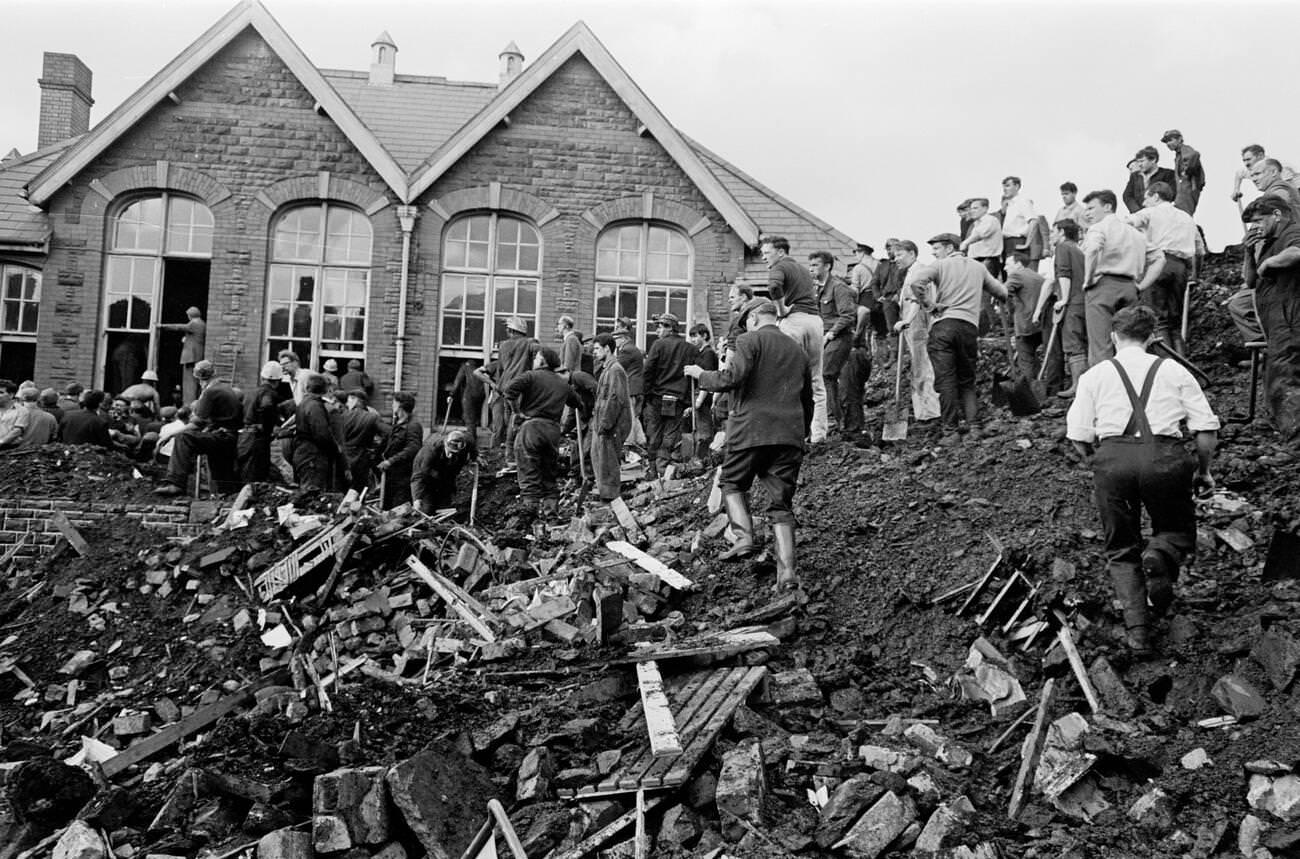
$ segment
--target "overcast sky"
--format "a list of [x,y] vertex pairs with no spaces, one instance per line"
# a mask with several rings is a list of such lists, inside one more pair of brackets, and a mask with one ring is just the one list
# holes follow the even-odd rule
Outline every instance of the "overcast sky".
[[[1300,3],[1194,2],[959,2],[652,2],[633,0],[582,2],[266,0],[267,8],[320,67],[367,69],[372,37],[386,29],[398,45],[397,72],[495,82],[498,52],[512,39],[532,61],[577,19],[583,19],[674,125],[774,189],[880,253],[887,234],[922,241],[955,225],[955,202],[970,196],[1000,197],[1000,178],[1017,173],[1040,210],[1054,215],[1061,181],[1123,192],[1128,158],[1143,144],[1161,148],[1161,166],[1171,166],[1173,156],[1158,141],[1164,129],[1178,127],[1203,156],[1208,182],[1197,216],[1214,248],[1240,238],[1240,222],[1229,194],[1241,147],[1256,141],[1286,162],[1300,161],[1300,112],[1294,103],[1300,58],[1290,41],[1300,29]],[[77,53],[94,73],[93,125],[229,9],[229,1],[0,0],[6,38],[0,61],[0,152],[35,148],[41,55],[44,50]]]

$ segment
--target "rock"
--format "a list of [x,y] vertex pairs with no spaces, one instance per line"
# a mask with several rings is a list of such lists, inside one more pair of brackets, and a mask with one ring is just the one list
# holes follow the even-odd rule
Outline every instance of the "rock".
[[540,803],[525,807],[527,814],[519,814],[519,819],[512,821],[519,835],[527,856],[537,857],[545,855],[565,839],[569,831],[570,813],[563,805],[556,803]]
[[1107,659],[1103,656],[1098,656],[1093,662],[1088,671],[1089,676],[1107,712],[1122,718],[1128,718],[1135,714],[1138,707],[1136,699],[1124,684]]
[[1291,684],[1300,665],[1300,643],[1288,632],[1278,627],[1273,627],[1258,639],[1251,651],[1251,655],[1264,669],[1270,682],[1277,691],[1283,691]]
[[1249,773],[1270,776],[1279,776],[1288,774],[1292,769],[1288,766],[1278,761],[1269,759],[1258,759],[1246,762],[1243,768]]
[[923,771],[907,779],[907,784],[910,791],[925,804],[933,804],[941,798],[941,791],[930,774]]
[[385,843],[389,837],[388,805],[385,786],[385,767],[367,767],[363,768],[344,768],[316,777],[313,786],[314,841],[318,852],[332,852],[321,844],[336,845],[344,842],[344,847],[332,846],[332,850],[347,849],[355,845],[371,845]]
[[1223,710],[1239,720],[1253,719],[1261,715],[1267,707],[1266,703],[1258,691],[1245,680],[1231,675],[1224,675],[1213,685],[1212,694]]
[[761,823],[763,802],[766,794],[766,784],[761,741],[756,738],[743,741],[723,755],[716,791],[716,805],[721,816],[729,815],[747,820],[752,823]]
[[783,706],[801,703],[822,703],[822,693],[811,672],[805,668],[768,675],[765,701],[777,706]]
[[485,816],[487,800],[496,797],[496,789],[488,770],[471,760],[462,756],[446,743],[437,743],[391,768],[386,777],[393,804],[431,859],[459,859],[475,835]]
[[686,785],[683,792],[683,800],[692,808],[698,811],[706,809],[714,805],[716,801],[717,779],[712,773],[706,770]]
[[868,767],[876,770],[888,772],[902,773],[909,772],[912,768],[909,763],[910,756],[905,753],[890,748],[872,745],[864,745],[859,748],[859,755]]
[[1249,782],[1248,801],[1252,808],[1269,812],[1287,822],[1300,818],[1300,777],[1289,775],[1274,779],[1259,775],[1252,775]]
[[390,843],[378,852],[373,854],[372,859],[407,859],[407,854],[406,850],[401,843],[395,841]]
[[596,756],[596,768],[598,773],[603,776],[611,773],[618,765],[622,757],[622,752],[617,749],[600,751]]
[[927,725],[917,723],[912,725],[904,731],[904,736],[907,741],[924,753],[933,757],[951,768],[960,770],[969,768],[973,762],[973,755],[962,746],[940,735]]
[[1188,770],[1196,770],[1213,763],[1204,748],[1197,748],[1184,755],[1180,760],[1182,767]]
[[53,848],[53,859],[107,859],[107,848],[99,834],[82,820],[73,820],[64,831]]
[[1015,677],[1010,664],[985,638],[980,637],[971,646],[963,671],[955,676],[964,698],[989,702],[992,715],[996,718],[1020,709],[1026,698],[1019,680]]
[[692,809],[677,803],[664,812],[657,838],[660,851],[672,851],[690,849],[701,837],[703,830],[699,817]]
[[856,718],[862,714],[866,699],[864,693],[856,687],[849,687],[834,690],[830,696],[830,706],[840,715],[847,718]]
[[505,741],[512,735],[517,727],[519,719],[517,714],[511,713],[496,720],[487,726],[471,732],[471,742],[476,753],[489,752]]
[[1238,829],[1237,844],[1240,855],[1249,857],[1253,855],[1255,850],[1259,845],[1262,835],[1266,828],[1265,823],[1259,818],[1253,815],[1245,815],[1242,819]]
[[1174,827],[1174,810],[1169,796],[1158,787],[1152,786],[1135,801],[1127,811],[1127,817],[1138,824],[1140,829],[1152,836],[1162,836]]
[[964,795],[952,801],[941,804],[931,816],[917,838],[915,848],[918,851],[936,852],[952,845],[953,838],[959,837],[965,824],[974,814],[974,807]]
[[115,735],[120,738],[126,738],[148,733],[151,726],[151,717],[147,712],[137,711],[125,711],[112,719],[112,729]]
[[841,839],[833,845],[833,849],[841,850],[854,859],[876,859],[897,838],[906,830],[916,817],[915,805],[910,797],[901,797],[891,792],[887,792],[861,816]]
[[521,802],[528,802],[548,799],[552,793],[551,780],[554,773],[554,769],[549,749],[542,747],[531,749],[524,758],[519,768],[516,780],[516,799]]
[[257,859],[313,859],[312,834],[286,828],[274,831],[263,836],[257,844]]
[[838,786],[820,812],[820,823],[814,835],[816,843],[823,849],[829,849],[859,817],[885,793],[884,788],[872,782],[868,776],[860,774],[852,777]]

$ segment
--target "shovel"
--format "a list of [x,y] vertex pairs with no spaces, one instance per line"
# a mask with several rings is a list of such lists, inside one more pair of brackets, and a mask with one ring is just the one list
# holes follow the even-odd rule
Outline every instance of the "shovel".
[[474,526],[475,520],[478,497],[480,468],[476,461],[475,466],[468,522],[468,526],[472,528]]
[[1193,288],[1198,285],[1198,280],[1192,279],[1187,282],[1183,299],[1183,304],[1181,320],[1181,337],[1184,349],[1190,351],[1186,345],[1189,332],[1189,312]]
[[695,404],[696,398],[696,386],[694,377],[689,377],[690,399],[683,414],[683,421],[690,420],[690,430],[689,434],[684,433],[681,445],[681,454],[684,461],[688,463],[694,459],[699,442],[696,435],[697,427]]
[[1040,369],[1036,377],[1031,383],[1032,394],[1040,404],[1046,399],[1046,386],[1043,380],[1059,329],[1059,323],[1053,323],[1044,353]]
[[907,439],[908,422],[905,417],[900,417],[901,407],[901,389],[902,375],[901,358],[904,347],[905,329],[899,332],[899,344],[896,369],[895,396],[893,402],[886,407],[885,418],[882,428],[882,441],[893,442]]
[[575,409],[576,430],[579,459],[579,471],[580,489],[575,506],[580,515],[591,485],[586,476],[582,421],[581,414]]
[[442,435],[446,434],[450,416],[450,410],[452,405],[453,399],[450,395],[446,399],[444,420],[441,429]]

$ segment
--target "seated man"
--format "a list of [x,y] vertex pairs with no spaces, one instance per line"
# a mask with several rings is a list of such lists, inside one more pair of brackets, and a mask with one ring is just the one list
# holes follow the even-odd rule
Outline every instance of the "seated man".
[[477,460],[477,445],[474,437],[468,430],[456,429],[444,435],[440,433],[431,434],[415,457],[411,480],[411,495],[417,508],[428,515],[439,509],[450,506],[455,494],[458,475],[465,465]]
[[62,430],[63,442],[71,445],[92,444],[107,448],[112,448],[107,418],[101,413],[101,406],[107,394],[100,390],[92,390],[79,394],[80,405],[77,409],[67,412]]
[[201,360],[194,365],[193,374],[200,390],[187,431],[176,436],[165,482],[156,490],[156,495],[175,496],[183,494],[199,455],[206,455],[213,480],[219,493],[231,492],[237,484],[237,433],[243,422],[240,399],[231,386],[215,378],[215,369],[211,361]]

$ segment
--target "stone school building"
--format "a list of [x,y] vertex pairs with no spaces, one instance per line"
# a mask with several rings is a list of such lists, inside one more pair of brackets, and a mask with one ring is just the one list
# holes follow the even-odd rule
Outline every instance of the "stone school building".
[[653,318],[662,311],[724,329],[729,285],[767,282],[757,245],[761,234],[786,235],[798,259],[819,248],[844,256],[852,240],[686,136],[669,122],[584,24],[576,24],[530,64],[512,42],[499,56],[499,80],[478,84],[396,72],[397,45],[386,32],[373,41],[368,71],[318,69],[257,0],[244,0],[90,130],[92,71],[71,54],[46,53],[39,83],[41,104],[38,149],[0,161],[0,376],[46,385],[77,381],[117,392],[153,368],[167,393],[180,385],[180,333],[159,326],[185,321],[186,307],[198,306],[207,322],[206,356],[235,384],[251,388],[262,363],[288,346],[311,368],[358,359],[383,391],[413,391],[421,418],[441,421],[444,396],[462,361],[489,359],[509,317],[517,314],[543,343],[552,343],[557,317],[571,314],[581,332],[607,331],[619,315],[636,319],[640,346],[653,339]]

